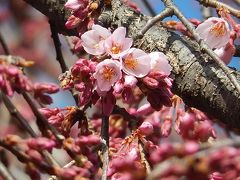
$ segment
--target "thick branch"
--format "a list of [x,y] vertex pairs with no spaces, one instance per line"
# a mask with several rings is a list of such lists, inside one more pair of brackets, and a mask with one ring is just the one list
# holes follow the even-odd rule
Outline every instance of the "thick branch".
[[[236,91],[225,74],[211,58],[202,52],[198,44],[194,41],[186,37],[182,37],[172,32],[170,32],[159,24],[154,25],[145,35],[144,38],[140,40],[136,40],[134,46],[142,49],[148,52],[157,51],[162,51],[168,56],[173,70],[171,75],[174,80],[173,91],[177,94],[182,97],[186,104],[195,107],[208,113],[219,119],[230,127],[235,128],[240,128],[240,96]],[[104,26],[111,27],[124,26],[128,28],[129,36],[133,36],[139,33],[139,32],[144,26],[150,18],[146,16],[137,14],[129,8],[125,6],[118,0],[112,0],[112,11],[108,10],[104,11],[99,19]],[[64,8],[57,3],[54,6],[53,2],[47,5],[43,4],[45,1],[37,0],[38,4],[31,3],[38,9],[41,7],[49,8],[44,10],[45,15],[49,16],[51,9],[59,7],[59,9]],[[55,21],[62,19],[66,16],[66,12],[63,11],[57,15],[59,16]],[[239,83],[240,81],[240,73],[236,71],[231,71],[236,77]],[[62,32],[65,28],[61,27],[58,31]],[[50,19],[54,20],[53,15]],[[31,2],[30,0],[26,0],[27,2]],[[64,33],[68,33],[67,29]]]

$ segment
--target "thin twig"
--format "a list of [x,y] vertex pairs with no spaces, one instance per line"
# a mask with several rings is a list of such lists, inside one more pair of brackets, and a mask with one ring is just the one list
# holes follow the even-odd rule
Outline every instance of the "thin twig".
[[25,92],[21,92],[21,93],[26,101],[29,105],[37,119],[39,121],[44,124],[44,126],[50,130],[54,135],[59,142],[63,142],[61,141],[64,140],[64,136],[59,133],[54,127],[50,125],[46,119],[38,110],[37,106],[30,96]]
[[203,4],[205,6],[216,8],[221,8],[221,7],[228,10],[230,13],[238,18],[240,18],[240,11],[224,3],[220,2],[219,2],[216,0],[195,0],[197,1],[201,4]]
[[212,9],[208,7],[201,6],[201,10],[203,19],[209,19],[207,18],[212,17]]
[[6,180],[16,180],[14,176],[10,173],[3,163],[0,161],[0,173],[2,177]]
[[1,32],[0,34],[0,42],[4,51],[6,55],[10,55],[10,52],[6,44],[6,43],[3,38]]
[[54,44],[56,52],[56,58],[59,63],[61,67],[62,73],[66,72],[68,69],[68,68],[64,60],[61,49],[61,42],[60,42],[58,34],[56,30],[55,23],[53,21],[49,20],[50,28],[51,29],[52,37]]
[[[52,38],[54,43],[56,54],[56,58],[60,65],[62,73],[66,72],[68,69],[68,68],[64,59],[63,56],[61,48],[61,43],[56,29],[55,24],[53,21],[49,20],[50,27],[52,35]],[[73,90],[70,90],[74,99],[76,104],[78,104],[78,93]]]
[[150,3],[149,4],[148,0],[142,0],[143,3],[149,12],[151,16],[155,16],[156,14]]
[[141,30],[138,34],[137,38],[142,38],[145,33],[154,25],[158,22],[159,22],[165,18],[173,15],[173,10],[170,8],[166,8],[156,16],[149,20],[147,23]]
[[109,131],[108,133],[109,129],[109,119],[108,117],[103,115],[102,119],[101,132],[101,139],[102,149],[103,159],[102,176],[102,180],[107,180],[107,173],[109,161]]
[[240,6],[240,0],[233,0],[233,1],[236,5]]
[[54,174],[54,167],[51,165],[46,164],[44,161],[39,161],[29,157],[29,156],[21,151],[20,151],[11,145],[7,144],[4,140],[0,139],[0,146],[4,148],[10,152],[17,157],[18,160],[23,163],[27,163],[31,162],[42,170],[50,174]]
[[31,127],[27,122],[27,121],[16,108],[7,96],[2,92],[1,91],[1,96],[3,101],[11,116],[17,119],[20,124],[24,130],[25,130],[33,137],[37,137],[36,133],[35,133]]
[[176,15],[180,21],[184,24],[187,29],[192,35],[192,36],[199,44],[202,50],[208,54],[218,65],[224,72],[225,73],[240,95],[240,86],[237,81],[235,76],[232,73],[232,72],[223,62],[211,49],[208,45],[204,42],[196,31],[194,27],[180,11],[173,3],[171,0],[162,0],[167,8],[171,8],[174,12],[174,15]]

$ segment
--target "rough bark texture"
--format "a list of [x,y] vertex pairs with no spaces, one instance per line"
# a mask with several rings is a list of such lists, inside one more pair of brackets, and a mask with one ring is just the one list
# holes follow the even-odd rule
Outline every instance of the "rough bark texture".
[[[178,34],[171,32],[164,28],[159,24],[157,24],[146,33],[143,39],[136,40],[134,46],[138,47],[148,52],[157,51],[162,51],[169,57],[171,65],[173,69],[171,76],[174,79],[173,92],[182,97],[185,103],[190,106],[195,107],[208,113],[217,118],[232,128],[240,128],[240,96],[236,91],[223,71],[212,61],[210,57],[203,53],[196,42],[186,37],[180,36]],[[145,24],[150,17],[137,14],[129,8],[125,6],[118,0],[112,0],[113,5],[112,10],[105,10],[100,17],[99,20],[104,26],[115,28],[119,26],[125,26],[128,30],[129,35],[134,37]],[[58,22],[66,19],[67,13],[63,9],[64,1],[44,0],[25,0],[43,13],[51,19],[58,23],[59,32],[64,32],[71,36],[75,32],[64,29],[63,22]],[[236,71],[231,71],[233,72],[240,84],[240,73]]]

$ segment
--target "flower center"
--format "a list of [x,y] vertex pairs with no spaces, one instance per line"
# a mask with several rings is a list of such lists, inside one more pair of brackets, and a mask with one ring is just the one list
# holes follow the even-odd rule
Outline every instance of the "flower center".
[[102,73],[104,79],[108,81],[110,81],[116,73],[115,72],[114,68],[108,66],[104,66]]
[[210,31],[212,33],[217,37],[225,35],[227,31],[226,27],[224,22],[219,22],[214,25],[213,26]]
[[111,47],[111,51],[113,54],[117,54],[121,52],[121,46],[117,44],[113,44],[112,49]]
[[132,69],[134,70],[137,66],[138,64],[137,60],[132,57],[132,55],[127,56],[124,60],[124,63],[127,68]]

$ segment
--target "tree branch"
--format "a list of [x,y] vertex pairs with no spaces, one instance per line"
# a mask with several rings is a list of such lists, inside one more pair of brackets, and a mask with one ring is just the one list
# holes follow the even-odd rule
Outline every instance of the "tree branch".
[[[159,24],[153,26],[145,35],[142,40],[137,40],[134,42],[134,46],[142,49],[147,52],[158,51],[162,51],[169,57],[170,63],[173,69],[171,75],[174,81],[173,88],[172,87],[173,92],[182,97],[186,104],[190,106],[195,107],[212,115],[220,120],[232,128],[240,128],[240,96],[232,85],[225,73],[219,67],[217,63],[212,60],[212,58],[202,52],[199,45],[195,41],[183,36],[181,36],[169,31]],[[128,35],[133,37],[135,35],[144,27],[150,18],[150,17],[138,14],[118,0],[112,0],[112,10],[104,10],[98,20],[107,27],[112,27],[124,26],[128,28]],[[63,3],[61,6],[58,1],[47,1],[39,0],[35,4],[36,0],[24,0],[27,2],[31,2],[32,5],[56,22],[60,19],[66,19],[67,11],[63,11]],[[72,35],[69,31],[62,26],[57,30],[60,32],[64,32],[65,34]],[[240,73],[231,69],[232,74],[236,76],[236,78],[240,83]],[[52,11],[53,9],[58,12],[57,16],[55,20]],[[41,9],[45,7],[44,11]]]
[[103,158],[102,162],[103,160],[102,175],[102,180],[107,180],[107,173],[109,161],[109,117],[108,117],[104,115],[103,115],[102,119],[101,132],[101,136],[102,152]]
[[238,18],[240,18],[240,11],[224,3],[220,2],[219,2],[216,0],[195,0],[197,1],[201,4],[202,4],[207,7],[219,8],[222,7],[228,10],[230,13]]

